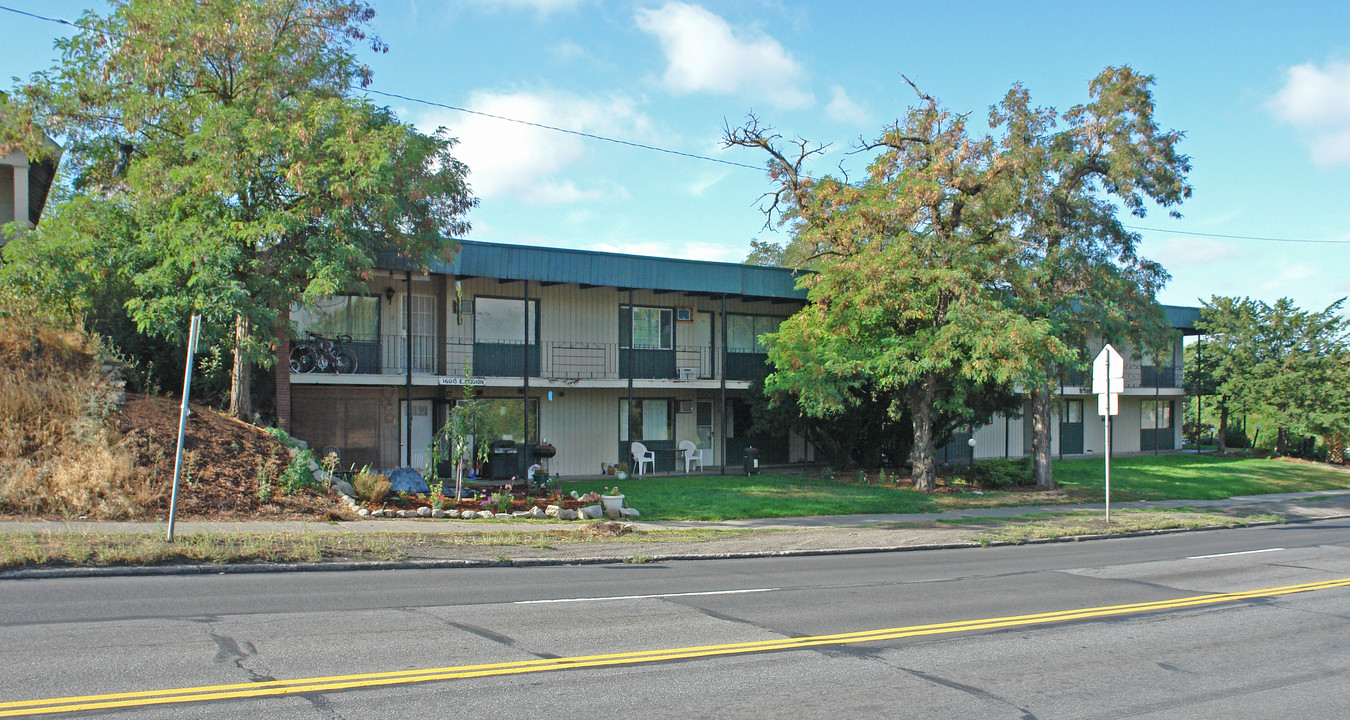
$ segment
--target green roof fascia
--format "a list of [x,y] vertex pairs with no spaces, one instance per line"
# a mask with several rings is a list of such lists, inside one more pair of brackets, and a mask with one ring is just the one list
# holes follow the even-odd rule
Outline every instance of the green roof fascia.
[[1200,307],[1162,305],[1169,325],[1175,329],[1181,330],[1184,335],[1198,335],[1201,333],[1196,326],[1200,319]]
[[[596,251],[501,244],[472,241],[459,241],[461,248],[451,260],[433,259],[426,269],[434,273],[502,279],[709,294],[806,301],[807,291],[796,288],[797,275],[789,269],[729,263],[631,255]],[[377,257],[376,267],[397,270],[419,270],[416,265],[391,253],[382,253]]]

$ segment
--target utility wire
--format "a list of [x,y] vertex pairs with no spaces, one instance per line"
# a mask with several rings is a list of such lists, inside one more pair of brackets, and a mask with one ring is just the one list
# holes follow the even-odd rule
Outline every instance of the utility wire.
[[1251,236],[1227,234],[1208,233],[1124,225],[1125,228],[1132,230],[1206,237],[1285,243],[1316,244],[1350,245],[1350,240],[1322,240]]

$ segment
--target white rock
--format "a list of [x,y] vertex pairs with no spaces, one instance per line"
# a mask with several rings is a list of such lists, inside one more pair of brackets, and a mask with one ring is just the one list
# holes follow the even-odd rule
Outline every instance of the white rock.
[[372,513],[366,508],[360,508],[357,512],[358,516],[365,517],[371,516]]
[[536,519],[546,519],[548,516],[544,509],[539,508],[538,506],[534,506],[529,511],[529,517]]
[[592,505],[584,507],[579,510],[580,517],[583,519],[598,519],[604,516],[602,505]]
[[494,519],[495,515],[493,512],[484,510],[482,511],[478,511],[477,515],[479,519]]
[[560,508],[556,517],[561,520],[574,520],[578,519],[578,513],[576,510],[565,508]]
[[636,508],[625,507],[621,509],[622,516],[627,517],[636,517],[640,516],[640,512]]
[[559,516],[559,512],[562,508],[556,505],[550,504],[545,509],[545,514],[549,517],[557,518]]
[[465,510],[467,511],[462,511],[459,517],[463,519],[474,519],[480,516],[477,511],[469,510]]
[[515,520],[516,519],[513,515],[505,513],[498,513],[495,515],[495,519],[503,521]]
[[442,509],[432,509],[430,513],[432,518],[441,519],[447,517],[447,513]]
[[510,514],[515,518],[528,517],[530,513],[527,511],[514,511]]
[[397,510],[397,517],[402,518],[406,518],[415,516],[415,513],[413,511],[405,510]]
[[319,469],[312,472],[316,481],[317,481],[323,486],[329,485],[331,481],[331,475],[325,470]]
[[417,512],[418,516],[423,517],[430,517],[432,514],[432,509],[429,507],[423,506],[418,508]]
[[447,511],[446,512],[446,517],[454,519],[460,518],[462,513],[457,509],[452,509]]
[[370,512],[370,517],[381,518],[379,517],[384,517],[384,509],[378,509]]

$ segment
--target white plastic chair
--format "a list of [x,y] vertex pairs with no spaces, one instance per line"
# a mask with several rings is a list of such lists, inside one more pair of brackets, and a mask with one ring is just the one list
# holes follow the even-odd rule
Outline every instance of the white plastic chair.
[[685,473],[691,472],[692,466],[697,465],[700,470],[703,469],[705,461],[704,451],[698,448],[694,442],[689,440],[679,442],[678,447],[683,456],[685,465]]
[[643,467],[650,463],[653,473],[655,469],[655,453],[647,449],[643,443],[637,442],[633,442],[630,447],[630,451],[638,473],[639,475],[643,474]]

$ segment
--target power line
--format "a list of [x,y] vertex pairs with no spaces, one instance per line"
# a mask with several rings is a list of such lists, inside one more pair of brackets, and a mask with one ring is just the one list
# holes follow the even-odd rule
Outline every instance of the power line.
[[1210,233],[1143,227],[1124,225],[1127,229],[1143,231],[1205,237],[1287,243],[1314,244],[1350,245],[1350,241],[1344,240],[1322,240],[1286,238]]

